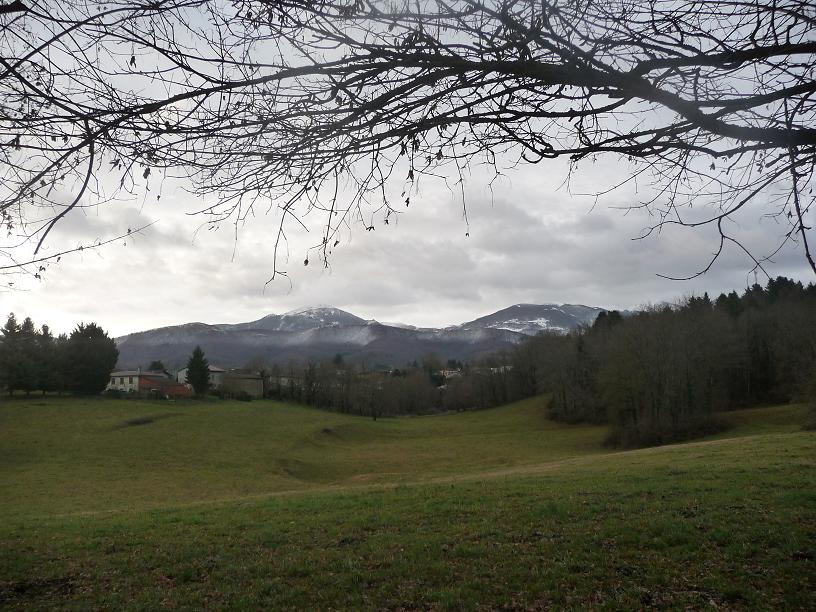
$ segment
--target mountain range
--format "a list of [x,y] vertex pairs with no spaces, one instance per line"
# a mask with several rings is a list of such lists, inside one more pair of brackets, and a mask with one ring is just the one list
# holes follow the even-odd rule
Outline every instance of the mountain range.
[[154,360],[160,360],[169,368],[183,367],[196,344],[203,348],[210,363],[224,368],[244,366],[252,361],[279,362],[329,359],[340,353],[346,361],[365,362],[371,365],[399,366],[429,354],[445,359],[467,360],[513,346],[528,336],[544,332],[564,333],[582,324],[591,323],[603,308],[566,304],[518,304],[468,322],[443,328],[423,328],[400,323],[379,323],[330,306],[302,308],[281,314],[271,314],[255,321],[233,324],[190,323],[134,333],[115,339],[120,352],[118,367],[141,367]]

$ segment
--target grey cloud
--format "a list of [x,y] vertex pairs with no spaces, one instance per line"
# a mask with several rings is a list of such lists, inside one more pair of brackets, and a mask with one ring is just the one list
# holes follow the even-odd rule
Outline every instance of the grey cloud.
[[[76,321],[93,317],[116,334],[187,321],[238,322],[310,304],[332,304],[366,317],[424,325],[444,325],[463,321],[518,302],[575,302],[618,308],[671,299],[685,294],[738,289],[753,281],[750,260],[731,246],[710,273],[687,283],[661,279],[656,274],[689,275],[702,267],[718,244],[712,231],[668,227],[662,235],[633,241],[652,220],[640,212],[625,214],[608,206],[640,201],[632,186],[594,206],[592,198],[574,197],[560,185],[563,175],[556,169],[521,168],[489,191],[476,175],[466,191],[471,235],[466,238],[460,197],[437,184],[427,183],[398,222],[386,224],[375,218],[376,231],[344,234],[327,271],[314,256],[307,267],[301,264],[309,248],[320,240],[317,227],[310,235],[294,229],[290,234],[288,276],[265,286],[272,272],[272,245],[277,227],[277,218],[258,216],[242,230],[236,247],[231,226],[195,233],[203,220],[184,215],[202,204],[177,191],[145,207],[124,205],[66,219],[60,228],[59,241],[88,240],[144,219],[162,219],[143,235],[100,251],[69,258],[47,273],[45,282],[25,281],[28,291],[1,296],[1,306],[66,331]],[[769,252],[786,228],[767,222],[758,223],[757,209],[740,218],[739,234],[756,253]],[[774,258],[768,272],[811,280],[799,252],[789,247]],[[627,164],[592,165],[584,183],[613,177]]]

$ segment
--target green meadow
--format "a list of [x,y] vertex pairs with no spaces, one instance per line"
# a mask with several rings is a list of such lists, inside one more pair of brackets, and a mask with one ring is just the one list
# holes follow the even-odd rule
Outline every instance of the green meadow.
[[606,608],[813,609],[816,593],[816,432],[802,432],[803,409],[797,405],[725,412],[730,430],[697,442],[621,452],[603,446],[606,428],[552,423],[545,418],[543,397],[487,411],[424,417],[371,420],[271,402],[163,402],[32,398],[0,401],[0,607],[47,609],[497,609]]

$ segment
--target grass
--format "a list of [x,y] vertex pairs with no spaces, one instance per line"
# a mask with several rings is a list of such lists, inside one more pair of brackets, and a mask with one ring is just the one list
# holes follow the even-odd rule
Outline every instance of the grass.
[[63,402],[52,400],[0,403],[0,483],[0,512],[7,515],[17,512],[43,514],[53,511],[57,499],[60,513],[114,509],[159,507],[174,503],[228,498],[336,485],[406,482],[533,464],[602,451],[603,428],[578,428],[556,424],[543,418],[542,399],[529,400],[499,410],[432,417],[371,420],[271,402],[167,403],[94,399]]
[[168,405],[148,402],[47,400],[0,403],[0,606],[47,608],[351,608],[449,609],[644,608],[809,609],[816,592],[816,434],[799,431],[803,408],[791,406],[726,413],[732,430],[700,442],[618,453],[603,448],[604,428],[553,424],[543,418],[539,399],[489,411],[445,416],[373,421],[266,402]]

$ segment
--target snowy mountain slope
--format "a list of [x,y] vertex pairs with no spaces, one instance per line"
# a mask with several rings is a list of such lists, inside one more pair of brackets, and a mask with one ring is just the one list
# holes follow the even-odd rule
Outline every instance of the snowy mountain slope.
[[565,332],[583,323],[591,323],[602,309],[579,305],[519,304],[463,324],[439,329],[377,323],[330,306],[304,308],[280,314],[272,314],[248,323],[210,325],[202,323],[191,323],[134,333],[117,339],[120,367],[143,366],[155,359],[160,359],[170,368],[183,366],[195,346],[202,346],[211,364],[223,367],[241,367],[252,361],[278,362],[329,359],[340,353],[348,360],[398,366],[432,353],[440,357],[464,360],[511,347],[523,340],[526,335],[534,335],[542,331]]
[[231,325],[219,325],[218,327],[225,329],[256,329],[274,331],[301,331],[319,327],[338,326],[365,325],[366,321],[348,312],[329,306],[320,306],[296,309],[279,315],[275,314],[268,315],[256,321]]
[[527,335],[535,335],[541,332],[552,332],[563,333],[577,327],[582,324],[591,324],[603,309],[581,305],[565,304],[561,305],[553,304],[517,304],[458,326],[461,329],[471,329],[488,328],[503,329]]

